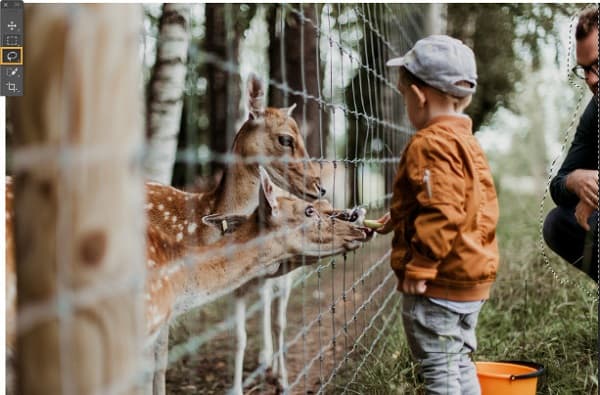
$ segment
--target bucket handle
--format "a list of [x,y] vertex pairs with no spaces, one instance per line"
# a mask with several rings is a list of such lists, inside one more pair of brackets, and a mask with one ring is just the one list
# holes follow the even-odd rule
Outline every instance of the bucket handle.
[[536,369],[536,371],[530,373],[518,375],[511,375],[510,378],[511,381],[525,379],[533,378],[541,376],[545,373],[545,369],[543,365],[537,363],[526,361],[503,360],[497,362],[506,363],[510,363],[514,364],[527,366]]

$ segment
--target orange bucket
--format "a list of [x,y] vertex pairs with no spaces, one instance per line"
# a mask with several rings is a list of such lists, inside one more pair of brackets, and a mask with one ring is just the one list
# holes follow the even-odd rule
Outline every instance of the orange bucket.
[[538,379],[544,372],[544,366],[533,362],[513,361],[500,361],[496,362],[475,362],[482,395],[535,395],[536,393]]

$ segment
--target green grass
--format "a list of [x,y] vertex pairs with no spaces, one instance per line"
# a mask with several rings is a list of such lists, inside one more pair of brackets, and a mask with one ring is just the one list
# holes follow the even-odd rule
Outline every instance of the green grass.
[[[501,214],[498,232],[501,254],[501,266],[491,296],[482,309],[477,330],[478,350],[474,356],[475,360],[526,360],[542,363],[548,372],[538,385],[538,394],[598,394],[598,310],[596,285],[584,275],[561,260],[546,248],[547,263],[540,252],[539,213],[539,198],[510,195],[506,193],[500,196]],[[362,367],[350,386],[350,393],[371,394],[411,394],[424,393],[416,378],[416,368],[410,359],[398,310],[385,336]],[[344,378],[352,377],[355,366],[351,365],[340,375]],[[546,212],[554,204],[546,200]],[[331,392],[338,393],[339,386]]]

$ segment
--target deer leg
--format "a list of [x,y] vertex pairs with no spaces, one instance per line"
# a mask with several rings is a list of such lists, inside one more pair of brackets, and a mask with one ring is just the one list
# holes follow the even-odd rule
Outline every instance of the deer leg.
[[291,273],[284,276],[279,281],[281,294],[278,307],[278,325],[279,329],[278,338],[278,345],[279,353],[278,357],[279,361],[278,367],[279,379],[281,385],[284,391],[288,388],[287,372],[285,362],[285,355],[287,350],[285,348],[285,331],[287,324],[287,306],[288,304],[292,286],[292,277]]
[[235,361],[234,386],[231,391],[231,395],[243,395],[243,390],[242,384],[243,376],[243,370],[244,354],[246,346],[247,337],[245,325],[245,297],[236,297],[236,318],[237,340],[237,349]]
[[273,362],[273,345],[272,332],[271,315],[272,293],[272,280],[266,280],[261,288],[261,297],[263,304],[263,319],[262,323],[263,337],[263,347],[259,355],[259,361],[261,365],[265,365],[267,367],[271,367]]
[[165,375],[168,361],[168,348],[169,328],[166,324],[160,332],[154,346],[154,360],[153,385],[153,395],[165,395],[166,391]]

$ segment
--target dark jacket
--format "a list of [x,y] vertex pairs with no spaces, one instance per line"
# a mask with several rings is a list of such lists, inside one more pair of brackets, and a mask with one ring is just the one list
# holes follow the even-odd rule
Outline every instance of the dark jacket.
[[589,103],[584,111],[579,123],[571,146],[563,163],[557,174],[552,180],[550,186],[550,192],[553,200],[558,206],[567,207],[572,207],[576,205],[579,200],[576,194],[570,191],[566,187],[566,179],[568,174],[577,169],[598,170],[598,101],[595,96]]

